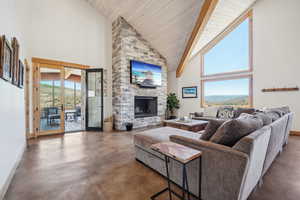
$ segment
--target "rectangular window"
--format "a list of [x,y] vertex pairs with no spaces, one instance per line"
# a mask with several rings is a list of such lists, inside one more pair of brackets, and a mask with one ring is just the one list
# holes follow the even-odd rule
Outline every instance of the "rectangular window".
[[251,77],[243,77],[243,78],[224,80],[213,80],[203,81],[202,87],[204,92],[203,93],[204,98],[203,101],[204,106],[239,106],[246,107],[250,105],[251,103],[251,83],[252,85]]
[[234,106],[245,107],[252,106],[252,29],[252,12],[250,11],[235,21],[205,47],[202,52],[201,72],[202,88],[201,86],[202,93],[201,102],[202,106]]

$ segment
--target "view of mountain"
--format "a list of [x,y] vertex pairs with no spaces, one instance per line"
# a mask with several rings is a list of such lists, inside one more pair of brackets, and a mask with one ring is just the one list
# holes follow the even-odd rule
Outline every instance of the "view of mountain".
[[[53,86],[48,84],[41,84],[40,87],[40,103],[42,108],[55,106],[53,107],[60,107],[61,105],[61,99],[60,97],[61,87],[57,86]],[[64,90],[65,96],[65,109],[75,109],[75,106],[81,104],[81,91],[80,89],[76,89],[76,93],[74,93],[74,89],[69,88],[65,88]]]
[[212,95],[208,96],[205,96],[205,104],[208,105],[212,106],[215,105],[248,105],[249,103],[249,99],[248,101],[249,96],[247,95]]

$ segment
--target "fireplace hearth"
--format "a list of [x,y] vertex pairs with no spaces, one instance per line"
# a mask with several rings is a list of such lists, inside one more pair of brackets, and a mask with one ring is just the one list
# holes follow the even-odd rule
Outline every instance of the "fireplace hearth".
[[135,118],[141,118],[157,116],[157,97],[139,96],[135,96],[134,107],[135,114]]

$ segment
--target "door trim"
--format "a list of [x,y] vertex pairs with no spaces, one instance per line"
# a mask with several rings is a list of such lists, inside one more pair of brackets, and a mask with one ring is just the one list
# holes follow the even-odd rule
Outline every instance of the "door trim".
[[[103,112],[104,107],[103,102],[103,82],[104,84],[103,75],[103,68],[95,68],[93,69],[87,69],[86,72],[86,89],[85,87],[86,93],[86,101],[85,124],[86,131],[103,131],[103,122],[104,124],[103,115],[104,115]],[[89,114],[88,111],[88,72],[101,72],[101,105],[101,126],[100,128],[90,127],[88,125],[88,119],[89,121],[88,114]]]

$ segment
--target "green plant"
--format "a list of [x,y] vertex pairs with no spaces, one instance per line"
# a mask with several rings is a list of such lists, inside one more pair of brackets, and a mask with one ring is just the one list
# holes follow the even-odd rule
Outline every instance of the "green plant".
[[169,93],[167,97],[167,110],[169,111],[171,115],[174,115],[174,112],[175,110],[180,108],[180,104],[175,93]]

